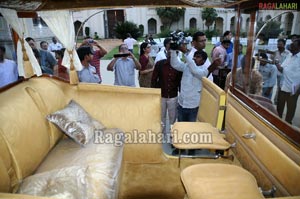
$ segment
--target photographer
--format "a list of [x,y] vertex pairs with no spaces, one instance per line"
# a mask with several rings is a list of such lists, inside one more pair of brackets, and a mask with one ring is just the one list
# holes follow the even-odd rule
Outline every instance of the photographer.
[[115,78],[114,85],[127,86],[135,87],[135,73],[134,69],[140,70],[141,66],[139,62],[134,56],[131,52],[130,53],[126,44],[121,44],[119,47],[119,54],[114,54],[114,59],[108,64],[107,69],[109,71],[115,71]]
[[220,59],[215,60],[206,70],[203,66],[207,59],[207,54],[203,50],[199,50],[194,53],[193,58],[189,58],[189,53],[187,49],[186,44],[180,44],[177,49],[183,52],[186,62],[179,61],[177,57],[176,50],[174,50],[174,46],[172,47],[171,56],[171,66],[175,69],[183,72],[181,83],[181,91],[179,97],[178,104],[179,102],[178,111],[178,121],[187,121],[192,122],[196,121],[200,99],[202,87],[202,83],[201,78],[205,77],[215,69],[220,63]]
[[98,75],[101,81],[102,81],[102,79],[100,71],[100,59],[107,54],[106,48],[105,50],[102,46],[100,46],[98,42],[92,39],[91,37],[87,36],[85,38],[80,46],[89,46],[92,50],[94,54],[93,53],[93,58],[90,63],[91,65],[95,67],[97,75]]

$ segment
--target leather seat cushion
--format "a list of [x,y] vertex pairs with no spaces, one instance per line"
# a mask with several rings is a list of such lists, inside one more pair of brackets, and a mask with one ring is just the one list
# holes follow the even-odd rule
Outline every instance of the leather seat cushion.
[[188,195],[189,199],[206,199],[210,198],[227,199],[255,199],[264,198],[260,192],[258,188],[256,180],[252,174],[246,170],[240,167],[234,165],[224,164],[220,164],[213,163],[209,164],[200,164],[191,166],[184,169],[181,174],[181,178]]

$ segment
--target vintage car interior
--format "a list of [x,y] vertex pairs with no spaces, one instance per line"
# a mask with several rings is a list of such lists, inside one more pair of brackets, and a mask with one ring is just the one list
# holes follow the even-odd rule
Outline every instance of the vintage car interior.
[[[32,54],[24,42],[24,33],[16,28],[17,19],[36,16],[38,12],[46,17],[50,13],[80,9],[137,6],[147,6],[158,7],[165,6],[234,8],[236,13],[234,49],[238,51],[241,13],[247,13],[250,18],[248,34],[245,70],[245,79],[249,78],[251,64],[256,38],[255,29],[259,1],[241,0],[168,0],[164,1],[152,0],[108,1],[104,0],[92,1],[23,0],[9,1],[0,0],[0,12],[11,24],[15,37],[15,41],[23,59],[23,79],[0,89],[0,198],[15,198],[30,199],[49,198],[150,199],[157,198],[162,199],[243,198],[261,198],[300,199],[300,129],[284,121],[263,106],[248,92],[247,85],[241,88],[235,85],[235,77],[226,92],[204,77],[197,121],[192,123],[180,122],[175,123],[171,130],[176,133],[178,141],[186,131],[194,134],[209,133],[210,142],[184,143],[173,141],[174,146],[182,151],[189,149],[196,149],[202,152],[197,156],[192,157],[183,153],[175,156],[163,152],[160,115],[161,109],[159,89],[135,88],[84,83],[78,83],[75,49],[72,45],[67,46],[68,59],[66,62],[70,70],[70,81],[64,81],[58,78],[40,73],[32,60]],[[237,55],[233,60],[232,77],[236,74]],[[70,31],[70,43],[74,45],[75,33]],[[137,136],[142,139],[133,140]]]

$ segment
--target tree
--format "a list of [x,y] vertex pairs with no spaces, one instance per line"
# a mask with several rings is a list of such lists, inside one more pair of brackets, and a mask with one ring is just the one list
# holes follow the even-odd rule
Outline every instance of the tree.
[[116,33],[116,37],[120,39],[126,39],[127,35],[127,33],[130,33],[133,38],[136,39],[139,37],[143,36],[142,35],[139,28],[138,28],[137,24],[133,23],[134,22],[124,21],[126,22],[121,22],[117,23],[114,29],[114,30]]
[[164,27],[164,29],[170,29],[171,25],[175,22],[179,21],[182,16],[184,16],[185,12],[185,8],[166,7],[165,7],[163,8],[156,8],[157,15],[159,16]]
[[201,14],[202,20],[205,20],[205,24],[207,27],[208,31],[210,30],[210,26],[213,24],[216,19],[218,15],[216,11],[216,9],[212,8],[204,8],[202,12],[202,16]]
[[[281,22],[274,20],[273,21],[269,21],[268,23],[261,32],[261,34],[264,34],[266,40],[270,38],[277,38],[280,33],[282,33],[283,29],[280,28],[281,24]],[[261,21],[258,21],[257,24],[256,34],[259,31],[264,24],[266,22]]]

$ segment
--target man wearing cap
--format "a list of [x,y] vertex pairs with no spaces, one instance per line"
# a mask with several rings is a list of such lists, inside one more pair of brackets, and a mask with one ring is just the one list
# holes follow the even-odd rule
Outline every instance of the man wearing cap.
[[79,81],[81,82],[96,83],[101,83],[101,81],[97,73],[96,74],[96,69],[91,64],[90,66],[90,62],[93,58],[93,53],[90,47],[86,46],[84,46],[77,49],[77,53],[81,62],[83,69],[82,70],[78,72]]

